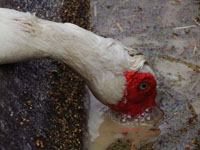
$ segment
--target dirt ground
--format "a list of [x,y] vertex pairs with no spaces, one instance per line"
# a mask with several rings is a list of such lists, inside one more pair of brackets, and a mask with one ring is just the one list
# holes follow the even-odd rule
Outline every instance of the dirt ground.
[[[147,145],[141,144],[140,150],[169,150],[200,149],[200,89],[200,46],[199,5],[199,1],[193,0],[154,0],[150,1],[140,0],[117,0],[119,1],[112,0],[108,1],[104,0],[100,1],[92,0],[91,11],[92,9],[91,25],[94,31],[99,34],[106,37],[112,37],[119,40],[126,45],[131,47],[143,53],[150,58],[154,67],[159,85],[158,90],[162,98],[161,107],[164,113],[164,120],[160,123],[161,134],[157,139]],[[112,144],[108,149],[109,150],[120,149],[120,144],[122,149],[130,150],[130,147],[124,146],[128,143],[122,144],[116,141],[116,144]]]

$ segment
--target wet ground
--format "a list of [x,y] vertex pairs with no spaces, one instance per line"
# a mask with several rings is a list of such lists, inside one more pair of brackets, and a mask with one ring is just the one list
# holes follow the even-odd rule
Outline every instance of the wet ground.
[[[159,84],[159,93],[162,98],[161,107],[164,112],[164,119],[160,125],[161,133],[157,140],[146,144],[141,144],[139,150],[200,150],[200,89],[200,34],[198,18],[199,13],[197,0],[151,0],[153,1],[137,0],[91,0],[91,26],[94,32],[106,37],[112,37],[121,41],[126,45],[134,48],[148,56],[151,60],[154,66]],[[83,146],[83,138],[85,123],[85,111],[83,107],[84,88],[84,84],[81,78],[67,66],[51,60],[35,60],[27,62],[8,65],[4,65],[0,67],[0,93],[1,97],[0,102],[0,150],[23,150],[40,149],[81,150]],[[89,1],[77,0],[62,1],[54,0],[49,1],[45,0],[40,1],[32,0],[25,1],[19,0],[0,1],[1,6],[35,13],[38,17],[60,22],[69,21],[88,29],[90,28],[89,19],[89,12],[90,5]],[[130,144],[117,141],[109,146],[108,150],[131,150]]]
[[[94,32],[106,37],[112,37],[121,41],[126,45],[134,48],[148,56],[152,62],[156,73],[159,84],[158,89],[162,98],[161,108],[164,112],[164,119],[160,125],[161,133],[157,140],[146,145],[141,144],[140,150],[169,150],[200,149],[200,89],[200,35],[198,1],[192,0],[161,0],[146,1],[144,0],[139,1],[135,0],[102,1],[92,0],[92,15],[91,22]],[[115,149],[114,146],[119,148],[119,144],[112,144],[109,150]],[[121,145],[121,149],[132,149],[126,146],[127,143]]]

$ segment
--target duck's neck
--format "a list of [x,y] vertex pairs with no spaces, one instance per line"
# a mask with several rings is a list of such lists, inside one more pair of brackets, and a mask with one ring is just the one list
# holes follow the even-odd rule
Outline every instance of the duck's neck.
[[19,12],[11,10],[11,15],[8,11],[8,16],[1,11],[5,9],[0,9],[0,64],[14,63],[16,62],[28,60],[33,59],[42,58],[48,56],[47,52],[42,51],[40,47],[35,45],[36,41],[40,39],[37,37],[38,31],[36,23],[32,24],[30,20],[26,20],[25,18],[20,18],[15,16],[14,14],[20,13]]
[[[121,99],[125,86],[124,87],[126,81],[122,73],[129,68],[129,57],[128,53],[124,51],[124,46],[114,40],[108,38],[104,38],[94,34],[75,25],[68,23],[65,24],[52,22],[39,19],[29,14],[10,10],[0,9],[0,64],[10,63],[32,59],[48,57],[64,62],[70,66],[83,76],[94,95],[104,103],[107,103],[108,99],[110,104],[115,104]],[[108,87],[111,92],[107,91]]]
[[[104,103],[108,103],[106,101],[113,104],[117,103],[122,97],[125,86],[124,86],[126,81],[123,72],[128,68],[129,64],[129,57],[128,53],[124,50],[124,46],[117,41],[108,38],[104,38],[93,33],[89,31],[83,29],[75,25],[67,23],[65,24],[60,24],[50,23],[48,26],[44,24],[44,30],[45,36],[43,35],[43,41],[47,42],[49,46],[49,50],[50,54],[53,58],[64,62],[69,65],[84,77],[89,87],[95,96],[99,99]],[[112,92],[107,92],[108,88]]]
[[[86,77],[89,70],[92,70],[95,65],[99,65],[98,63],[94,64],[99,60],[93,60],[98,58],[100,54],[97,49],[100,44],[105,38],[96,35],[75,25],[68,23],[62,24],[39,19],[29,14],[7,9],[0,9],[0,64],[13,63],[26,60],[42,58],[47,57],[51,57],[57,60],[64,62],[69,65],[83,76]],[[7,12],[7,14],[4,13]]]
[[48,25],[44,25],[44,33],[42,36],[42,40],[46,42],[48,46],[48,50],[47,50],[50,56],[51,57],[57,60],[64,62],[70,66],[78,72],[84,77],[87,79],[89,77],[93,76],[94,71],[95,71],[102,68],[102,65],[99,59],[99,58],[103,52],[99,50],[100,43],[104,40],[105,40],[105,38],[98,36],[93,33],[83,29],[73,24],[68,23],[62,24],[51,23]]

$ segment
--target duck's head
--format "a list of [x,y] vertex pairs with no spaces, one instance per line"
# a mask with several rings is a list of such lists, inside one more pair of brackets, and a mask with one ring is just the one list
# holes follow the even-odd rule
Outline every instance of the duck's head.
[[[119,102],[115,105],[108,105],[110,108],[116,111],[124,114],[128,114],[132,116],[135,116],[140,114],[144,112],[146,109],[156,105],[155,99],[157,94],[157,92],[156,88],[157,84],[155,79],[155,75],[152,69],[149,64],[145,61],[143,61],[139,67],[139,69],[133,68],[131,69],[134,70],[139,70],[137,71],[128,71],[124,72],[124,76],[126,79],[125,89],[123,93],[123,96]],[[134,60],[134,64],[136,63]]]

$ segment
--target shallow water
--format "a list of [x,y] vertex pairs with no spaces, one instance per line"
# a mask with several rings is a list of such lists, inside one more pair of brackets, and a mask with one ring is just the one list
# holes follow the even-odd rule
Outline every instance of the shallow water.
[[[130,145],[136,145],[138,149],[143,148],[144,144],[154,140],[154,144],[148,149],[155,150],[176,150],[191,149],[200,150],[195,141],[200,141],[200,116],[200,77],[199,72],[200,60],[200,33],[199,28],[194,20],[198,13],[198,8],[195,0],[162,0],[152,0],[150,3],[145,0],[103,0],[99,1],[95,0],[91,0],[91,25],[95,32],[106,37],[112,37],[121,41],[126,45],[134,48],[148,56],[154,65],[159,85],[158,89],[160,97],[163,100],[158,102],[160,107],[164,113],[164,119],[157,125],[159,130],[153,130],[148,136],[147,134],[152,127],[153,123],[137,125],[137,121],[131,121],[135,125],[123,125],[126,120],[122,115],[120,120],[113,119],[109,112],[105,112],[98,109],[102,113],[93,114],[94,121],[99,126],[90,126],[91,134],[93,137],[89,146],[93,150],[97,148],[105,149],[117,139],[128,140]],[[43,61],[34,61],[1,67],[1,101],[2,110],[0,125],[2,133],[0,135],[0,149],[59,149],[81,149],[82,142],[81,139],[83,131],[81,127],[84,123],[81,120],[83,115],[79,112],[84,108],[78,103],[83,103],[80,99],[82,95],[78,96],[77,100],[73,97],[74,103],[70,102],[73,93],[71,88],[81,90],[79,84],[75,84],[75,81],[79,82],[76,75],[63,65],[59,64],[58,72],[54,69],[58,67],[52,60],[45,60]],[[75,6],[63,3],[65,1],[36,1],[2,0],[0,3],[2,5],[7,2],[14,8],[26,11],[35,12],[39,17],[57,21],[70,21],[88,29],[88,18],[87,14],[88,6],[84,9],[77,7],[77,3],[87,3],[75,0],[69,2],[75,2]],[[58,84],[59,77],[59,85],[55,85],[56,89],[59,89],[59,93],[55,93],[50,100],[48,94],[49,84]],[[62,88],[66,80],[69,87]],[[185,30],[178,27],[187,27]],[[87,26],[82,23],[87,21]],[[100,120],[95,116],[100,115]],[[158,118],[153,121],[159,122]],[[47,7],[47,12],[43,9]],[[59,14],[55,16],[55,12]],[[60,8],[64,10],[57,10]],[[65,74],[66,71],[70,73]]]
[[160,130],[158,127],[159,123],[163,117],[163,112],[157,107],[152,108],[148,109],[142,114],[138,116],[134,117],[132,117],[129,115],[122,115],[116,112],[114,112],[101,103],[93,96],[91,92],[89,92],[90,96],[89,97],[90,101],[89,114],[88,128],[89,136],[88,149],[91,150],[103,150],[105,149],[113,143],[118,140],[119,140],[130,143],[131,144],[135,147],[139,147],[139,146],[142,142],[143,144],[153,140],[155,138],[160,134]]

